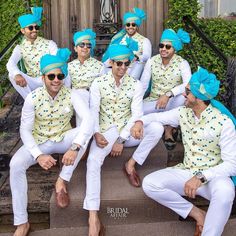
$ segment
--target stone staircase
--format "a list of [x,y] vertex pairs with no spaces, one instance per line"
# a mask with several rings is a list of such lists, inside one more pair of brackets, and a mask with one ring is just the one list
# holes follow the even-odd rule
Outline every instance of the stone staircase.
[[[186,236],[193,235],[195,226],[193,221],[180,221],[177,214],[146,197],[141,188],[134,188],[128,182],[122,170],[124,163],[132,154],[135,148],[125,148],[122,156],[117,158],[106,157],[102,170],[102,183],[101,206],[99,215],[106,228],[106,236],[121,236],[125,235],[136,236],[142,236],[146,235],[151,236]],[[75,171],[71,181],[68,187],[71,201],[69,207],[65,209],[56,208],[54,192],[50,200],[50,229],[34,231],[29,234],[33,236],[50,236],[54,235],[63,236],[86,236],[88,232],[87,222],[88,218],[88,212],[83,209],[83,202],[85,195],[86,160],[82,160]],[[178,144],[174,151],[168,152],[165,148],[163,142],[160,142],[152,151],[142,167],[137,167],[137,170],[140,175],[141,179],[148,174],[158,169],[173,165],[182,160],[183,149],[182,145]],[[228,223],[225,229],[223,236],[230,236],[235,235],[236,220],[232,218]],[[12,234],[5,233],[0,236],[7,236]]]

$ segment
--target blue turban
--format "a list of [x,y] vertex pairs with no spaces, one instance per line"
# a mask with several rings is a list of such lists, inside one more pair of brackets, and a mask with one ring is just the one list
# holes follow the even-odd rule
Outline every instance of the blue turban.
[[136,41],[131,38],[126,38],[126,45],[117,44],[111,43],[106,51],[103,56],[102,61],[103,62],[104,62],[108,59],[117,60],[121,60],[128,59],[131,61],[133,60],[134,56],[134,55],[133,51],[137,51],[138,49],[138,45],[137,41]]
[[138,26],[140,26],[142,22],[142,21],[146,19],[146,12],[145,14],[144,10],[137,8],[133,8],[133,12],[128,12],[124,14],[123,19],[123,23],[124,25],[128,23],[133,22]]
[[28,14],[22,15],[18,18],[18,21],[22,29],[23,28],[24,28],[30,25],[35,24],[39,26],[41,26],[42,22],[41,21],[43,9],[42,7],[32,7],[31,10],[32,14]]
[[209,73],[206,69],[199,67],[198,71],[193,74],[189,82],[190,86],[191,93],[196,97],[204,101],[209,100],[210,100],[212,106],[216,108],[229,117],[233,122],[236,127],[236,119],[233,115],[223,104],[213,98],[219,93],[220,82],[213,73]]
[[177,33],[174,30],[170,29],[166,29],[162,34],[160,42],[166,41],[170,41],[171,42],[173,47],[174,47],[175,51],[178,51],[182,49],[184,43],[190,43],[190,37],[188,33],[182,29],[179,29]]
[[51,71],[52,70],[59,68],[65,75],[66,77],[68,74],[68,67],[67,62],[71,53],[71,51],[67,48],[58,49],[58,50],[56,55],[47,54],[41,57],[40,64],[40,70],[42,74],[45,74]]
[[89,29],[85,29],[82,31],[76,32],[73,37],[74,43],[75,47],[76,46],[84,40],[89,40],[92,45],[92,51],[95,47],[96,43],[96,33],[91,29],[87,28]]

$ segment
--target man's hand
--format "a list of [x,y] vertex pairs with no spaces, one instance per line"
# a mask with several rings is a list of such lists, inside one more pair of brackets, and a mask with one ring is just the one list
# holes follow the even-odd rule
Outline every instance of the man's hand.
[[159,99],[157,101],[156,106],[157,110],[158,108],[161,109],[165,109],[167,104],[169,100],[169,97],[165,95],[161,95]]
[[120,156],[123,150],[124,145],[119,143],[115,142],[113,145],[110,155],[111,157],[115,157]]
[[50,155],[42,154],[37,157],[37,161],[42,168],[46,170],[49,170],[52,166],[56,165],[56,160]]
[[108,144],[108,142],[103,135],[99,133],[95,133],[94,135],[96,143],[98,147],[103,148],[107,146]]
[[74,151],[69,149],[63,156],[62,161],[63,164],[67,166],[72,165],[73,165],[78,154],[78,151]]
[[197,189],[202,185],[202,183],[200,179],[199,179],[195,176],[194,175],[191,179],[186,182],[184,187],[184,191],[186,195],[187,196],[191,198],[195,198]]
[[143,136],[143,123],[140,121],[136,121],[134,125],[132,127],[130,131],[131,132],[131,136],[132,136],[136,139],[141,139]]
[[28,84],[27,83],[25,79],[22,75],[19,74],[15,76],[15,78],[16,84],[22,87],[24,87]]

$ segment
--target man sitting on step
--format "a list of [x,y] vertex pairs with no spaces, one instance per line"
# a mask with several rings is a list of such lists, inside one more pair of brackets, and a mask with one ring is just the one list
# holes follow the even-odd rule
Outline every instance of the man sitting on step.
[[[161,126],[169,124],[175,126],[181,125],[183,143],[185,151],[183,162],[174,167],[171,167],[154,172],[145,177],[143,181],[143,190],[149,197],[161,204],[171,209],[184,218],[188,216],[193,217],[196,221],[196,230],[194,235],[211,236],[220,236],[229,217],[235,195],[235,187],[233,181],[229,178],[236,175],[236,156],[235,152],[236,140],[236,134],[235,130],[236,120],[234,116],[219,102],[213,99],[218,93],[220,84],[215,75],[202,68],[193,74],[184,94],[186,98],[185,106],[161,113],[156,113],[148,114],[138,121],[132,129],[132,135],[139,139],[142,135],[143,127],[152,122],[159,126]],[[194,199],[197,194],[209,200],[210,204],[207,212],[200,209],[181,196],[187,196]],[[160,127],[160,133],[163,133],[163,127]]]
[[[41,58],[40,65],[44,86],[36,89],[26,97],[22,111],[20,131],[21,138],[24,145],[15,153],[10,163],[10,180],[14,218],[14,223],[17,227],[14,236],[23,236],[27,235],[30,226],[28,221],[27,206],[27,186],[26,171],[29,167],[38,163],[44,170],[48,170],[56,164],[56,160],[50,155],[53,153],[65,153],[62,159],[63,167],[55,185],[57,203],[59,207],[64,208],[69,204],[69,198],[65,183],[71,179],[73,172],[85,151],[88,143],[92,135],[94,124],[88,109],[82,98],[78,95],[76,90],[72,90],[64,86],[63,80],[67,75],[67,63],[70,53],[69,49],[59,49],[56,56],[47,54]],[[72,129],[70,123],[74,110],[82,121],[80,126]]]
[[[191,77],[191,70],[188,62],[176,53],[183,49],[183,45],[190,42],[190,38],[189,34],[185,31],[181,29],[178,30],[177,33],[172,29],[167,29],[163,31],[160,41],[159,48],[159,53],[148,60],[145,66],[142,76],[140,80],[142,83],[144,91],[148,89],[151,80],[151,87],[150,94],[144,100],[144,114],[148,114],[154,112],[161,112],[165,111],[170,110],[183,105],[185,100],[183,95],[184,89]],[[173,135],[173,129],[170,125],[165,127],[164,142],[167,149],[170,150],[174,148],[176,144]]]
[[[41,20],[43,8],[41,7],[32,7],[32,14],[26,14],[19,17],[18,21],[20,25],[22,34],[25,35],[21,43],[15,47],[9,60],[6,66],[9,73],[9,79],[13,86],[20,95],[25,99],[28,94],[35,89],[42,86],[43,82],[40,73],[40,58],[45,54],[51,54],[55,55],[57,51],[57,47],[56,43],[51,40],[46,39],[38,36],[39,31],[41,24]],[[22,60],[27,73],[25,73],[19,69],[18,64],[22,58]]]
[[126,73],[129,65],[134,56],[133,51],[124,45],[111,45],[109,48],[109,53],[110,63],[112,70],[106,74],[94,80],[90,89],[90,108],[95,121],[95,130],[94,139],[91,145],[87,163],[86,188],[86,196],[84,202],[84,209],[89,210],[89,236],[95,236],[102,235],[103,229],[98,217],[98,212],[100,207],[101,173],[101,167],[106,156],[109,154],[114,157],[120,156],[122,152],[124,145],[129,146],[133,146],[137,145],[137,141],[133,139],[128,140],[130,135],[130,129],[136,120],[140,119],[142,115],[142,101],[143,95],[141,83],[130,76]]

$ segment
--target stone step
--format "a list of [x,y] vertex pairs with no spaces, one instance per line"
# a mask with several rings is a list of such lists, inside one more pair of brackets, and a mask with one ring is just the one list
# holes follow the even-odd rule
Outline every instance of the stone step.
[[[169,221],[167,222],[145,223],[132,224],[116,225],[109,225],[105,226],[106,228],[106,236],[123,236],[127,235],[132,236],[142,236],[146,235],[151,236],[186,236],[193,235],[195,227],[194,222]],[[32,232],[31,231],[30,236],[55,236],[53,235],[62,236],[88,236],[88,227],[72,227],[70,228],[53,228],[51,229]],[[235,235],[236,219],[231,219],[227,224],[223,233],[222,236],[231,236]],[[8,236],[12,235],[7,233],[5,234],[0,234],[0,236]]]
[[[129,158],[134,149],[129,150],[125,149],[122,157],[118,158],[113,158],[107,157],[102,168],[102,182],[101,201],[100,216],[103,222],[107,225],[139,223],[150,222],[175,220],[179,217],[168,209],[158,204],[144,195],[142,188],[133,188],[128,182],[122,170],[123,165],[125,160]],[[83,201],[85,197],[86,173],[86,162],[82,161],[77,168],[68,187],[71,201],[69,207],[65,209],[57,209],[55,201],[55,192],[50,201],[50,227],[68,227],[87,226],[88,212],[83,209]],[[141,179],[148,174],[158,169],[165,167],[167,162],[167,153],[162,143],[160,143],[152,152],[146,162],[141,168],[137,168],[140,175]]]

